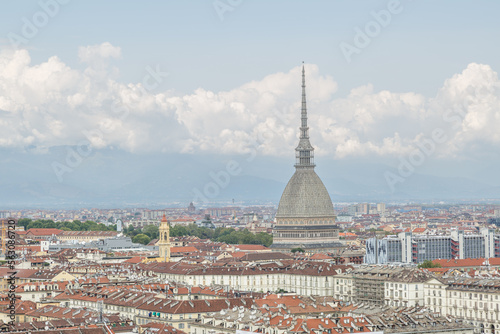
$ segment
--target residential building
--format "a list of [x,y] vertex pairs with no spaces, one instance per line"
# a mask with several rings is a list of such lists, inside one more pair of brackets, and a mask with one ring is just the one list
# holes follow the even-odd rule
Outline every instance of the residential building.
[[63,241],[70,241],[74,240],[79,241],[91,241],[109,238],[115,238],[119,234],[115,231],[63,231],[57,234],[57,239]]
[[465,234],[463,230],[454,230],[448,235],[430,235],[414,234],[410,232],[402,232],[395,236],[388,236],[381,239],[371,238],[366,241],[366,248],[365,263],[370,264],[381,264],[398,262],[403,263],[421,263],[427,260],[444,259],[455,259],[500,257],[500,235],[496,234],[494,229],[481,229],[480,234]]
[[223,286],[227,289],[234,289],[240,291],[267,292],[283,291],[292,292],[302,295],[333,296],[334,290],[334,276],[353,269],[351,265],[335,265],[327,262],[283,260],[261,263],[251,263],[247,265],[227,266],[194,265],[181,263],[150,263],[141,265],[144,271],[153,273],[163,280],[173,281],[193,286],[201,285],[206,286]]
[[413,267],[370,266],[363,266],[346,273],[340,274],[335,277],[335,291],[333,295],[336,299],[358,303],[366,303],[375,305],[402,306],[407,307],[424,305],[424,284],[435,276],[426,271]]
[[451,316],[463,319],[474,325],[476,329],[476,333],[489,333],[491,334],[500,332],[500,279],[496,278],[474,278],[460,277],[451,279],[436,279],[426,282],[425,287],[425,292],[426,304],[429,308],[446,316]]

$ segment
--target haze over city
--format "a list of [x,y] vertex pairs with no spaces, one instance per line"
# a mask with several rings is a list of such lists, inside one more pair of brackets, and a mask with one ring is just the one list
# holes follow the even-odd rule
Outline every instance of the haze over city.
[[293,174],[294,152],[298,137],[300,106],[300,68],[305,61],[311,143],[315,148],[317,170],[334,201],[495,201],[499,199],[499,79],[499,23],[496,16],[499,4],[490,2],[374,1],[369,2],[277,1],[194,2],[141,3],[137,2],[67,2],[51,8],[33,1],[5,3],[0,14],[0,171],[0,200],[6,207],[112,205],[184,205],[194,200],[200,205],[218,203],[277,203],[289,177]]

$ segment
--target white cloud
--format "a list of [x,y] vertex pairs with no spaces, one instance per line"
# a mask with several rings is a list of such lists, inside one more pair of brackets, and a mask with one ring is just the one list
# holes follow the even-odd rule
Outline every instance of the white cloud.
[[[275,73],[228,91],[212,92],[201,88],[188,95],[178,96],[168,91],[154,94],[148,91],[139,83],[124,84],[115,80],[106,59],[121,57],[120,48],[107,43],[95,46],[80,47],[79,59],[89,65],[83,71],[70,68],[55,56],[38,65],[32,65],[28,50],[0,53],[0,146],[21,149],[29,145],[43,148],[59,145],[74,145],[88,139],[96,148],[113,147],[136,152],[160,152],[165,151],[188,152],[244,153],[255,152],[266,155],[293,155],[293,149],[297,143],[300,111],[301,67],[296,67],[285,73]],[[353,89],[345,98],[336,97],[337,84],[332,77],[321,75],[317,66],[307,64],[306,69],[307,98],[311,141],[318,155],[333,155],[339,158],[370,155],[393,156],[409,154],[421,138],[430,136],[434,129],[443,127],[449,140],[438,148],[439,156],[460,156],[477,149],[483,143],[497,148],[500,144],[500,88],[497,74],[487,65],[471,64],[462,72],[445,81],[436,97],[430,98],[414,93],[375,92],[370,84]]]
[[91,63],[97,61],[108,58],[121,58],[121,48],[114,46],[108,42],[103,43],[98,45],[94,45],[90,46],[80,47],[78,51],[78,55],[81,62]]

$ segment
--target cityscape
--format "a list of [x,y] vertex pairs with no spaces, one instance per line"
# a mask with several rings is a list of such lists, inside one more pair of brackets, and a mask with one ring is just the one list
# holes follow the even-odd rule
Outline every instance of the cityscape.
[[500,81],[498,77],[500,24],[497,15],[500,4],[389,0],[372,2],[280,0],[247,2],[243,0],[144,2],[42,0],[1,4],[0,23],[0,332],[23,334],[287,334],[404,333],[461,334],[500,333],[500,135]]

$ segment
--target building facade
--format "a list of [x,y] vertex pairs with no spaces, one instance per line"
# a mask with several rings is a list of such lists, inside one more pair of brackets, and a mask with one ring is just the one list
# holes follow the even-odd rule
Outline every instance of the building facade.
[[389,236],[382,239],[371,238],[366,241],[366,246],[365,263],[370,264],[401,263],[421,263],[427,260],[446,259],[485,258],[500,257],[500,235],[497,235],[493,229],[482,229],[479,234],[465,234],[460,230],[452,231],[450,235],[416,235],[409,232],[404,232],[400,233],[396,236]]
[[363,266],[352,271],[335,276],[334,292],[333,296],[337,299],[350,302],[370,304],[373,305],[385,305],[395,307],[406,307],[421,306],[425,305],[424,294],[424,284],[434,278],[432,274],[413,267],[370,266]]
[[425,293],[426,305],[431,309],[444,315],[448,315],[466,320],[475,326],[477,333],[487,333],[492,334],[500,332],[500,280],[489,278],[470,278],[463,277],[447,281],[435,279],[430,281],[425,284]]

